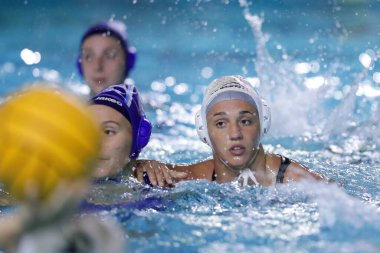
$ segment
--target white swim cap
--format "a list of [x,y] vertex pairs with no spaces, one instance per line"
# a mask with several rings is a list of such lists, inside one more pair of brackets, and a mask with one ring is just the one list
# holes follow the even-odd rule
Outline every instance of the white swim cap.
[[198,134],[201,140],[211,146],[212,146],[210,140],[207,128],[207,121],[206,119],[207,113],[212,106],[221,101],[226,100],[231,100],[236,99],[243,100],[255,106],[257,109],[259,115],[260,127],[260,141],[264,134],[269,131],[271,121],[270,108],[266,103],[259,95],[251,84],[241,76],[224,76],[215,80],[207,87],[201,108],[196,114],[195,123]]

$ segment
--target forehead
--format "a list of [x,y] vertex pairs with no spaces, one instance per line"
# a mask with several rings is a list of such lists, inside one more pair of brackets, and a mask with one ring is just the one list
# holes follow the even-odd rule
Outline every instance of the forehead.
[[110,35],[108,36],[101,34],[95,34],[86,38],[83,43],[82,48],[84,49],[88,49],[100,47],[116,47],[121,48],[121,45],[119,40],[115,37]]
[[211,107],[207,114],[207,117],[211,117],[217,114],[224,113],[222,114],[230,115],[239,114],[244,111],[249,112],[253,114],[257,114],[257,107],[248,102],[243,100],[234,99],[232,100],[224,100],[217,103]]

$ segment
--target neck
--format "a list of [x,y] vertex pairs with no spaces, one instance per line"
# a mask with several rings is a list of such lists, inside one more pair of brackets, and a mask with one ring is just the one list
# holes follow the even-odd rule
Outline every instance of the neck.
[[262,174],[261,171],[265,169],[265,154],[261,143],[257,151],[253,155],[250,160],[243,165],[238,167],[233,166],[225,160],[219,157],[214,157],[214,169],[216,177],[216,181],[221,182],[228,182],[233,180],[237,178],[241,173],[243,171],[248,168],[253,172],[258,174]]
[[115,173],[114,174],[95,178],[94,183],[103,183],[106,181],[115,182],[119,182],[127,180],[129,177],[133,176],[134,172],[134,168],[136,167],[137,163],[138,162],[134,159],[131,159],[131,160]]
[[137,164],[137,160],[135,159],[131,159],[124,167],[121,172],[121,175],[125,177],[125,176],[128,177],[133,176],[134,172],[134,171],[136,168]]

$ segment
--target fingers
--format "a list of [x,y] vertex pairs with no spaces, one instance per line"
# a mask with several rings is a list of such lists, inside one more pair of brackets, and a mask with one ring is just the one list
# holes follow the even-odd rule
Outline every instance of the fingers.
[[153,165],[152,167],[151,161],[149,161],[139,162],[136,168],[135,175],[137,178],[139,182],[152,185],[152,186],[157,185],[157,181],[154,170]]
[[170,175],[168,175],[166,166],[155,161],[149,161],[144,168],[146,172],[147,176],[146,178],[141,181],[146,183],[149,179],[151,185],[153,186],[157,186],[164,187],[172,183]]
[[145,172],[143,173],[144,183],[146,184],[153,187],[153,185],[150,181],[148,174]]
[[164,184],[172,185],[173,183],[172,177],[171,176],[169,172],[169,170],[166,165],[161,164],[160,167],[161,174],[163,183]]
[[136,168],[135,175],[135,176],[139,182],[143,183],[144,181],[144,176],[145,170],[144,172],[143,168]]
[[[157,176],[156,178],[156,173],[154,167],[153,165],[152,167],[152,163],[150,160],[147,165],[146,167],[145,165],[145,173],[147,173],[150,183],[154,186],[156,186],[158,183]],[[141,181],[145,183],[145,180]]]
[[137,180],[143,183],[153,185],[151,186],[169,187],[173,186],[174,180],[179,180],[184,179],[189,175],[185,172],[177,172],[169,169],[165,164],[154,161],[145,161],[138,166],[137,165],[136,174]]

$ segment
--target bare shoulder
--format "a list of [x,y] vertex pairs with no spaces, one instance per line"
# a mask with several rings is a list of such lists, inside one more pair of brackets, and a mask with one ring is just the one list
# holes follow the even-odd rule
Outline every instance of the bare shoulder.
[[304,180],[302,179],[320,181],[326,181],[327,183],[328,179],[325,176],[310,169],[296,161],[290,159],[290,163],[285,173],[284,182],[295,181]]
[[265,154],[266,168],[270,170],[272,174],[277,174],[280,166],[281,164],[281,156],[275,154],[267,153]]
[[[286,183],[292,181],[297,181],[305,179],[310,180],[324,181],[328,181],[328,179],[324,176],[308,168],[297,161],[293,160],[294,159],[289,159],[289,162],[286,168],[284,175],[284,183]],[[281,166],[284,158],[285,161],[285,157],[275,154],[267,154],[267,160],[268,158],[267,164],[270,169],[277,175]]]

